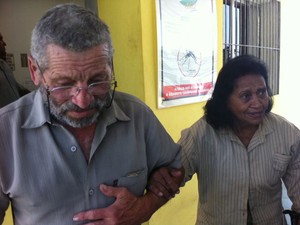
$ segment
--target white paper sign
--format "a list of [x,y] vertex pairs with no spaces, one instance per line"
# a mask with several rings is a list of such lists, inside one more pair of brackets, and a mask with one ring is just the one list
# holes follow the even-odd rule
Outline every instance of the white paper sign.
[[217,16],[215,2],[214,0],[156,0],[158,47],[158,108],[162,108],[167,107],[198,102],[207,100],[210,96],[216,79],[217,57]]

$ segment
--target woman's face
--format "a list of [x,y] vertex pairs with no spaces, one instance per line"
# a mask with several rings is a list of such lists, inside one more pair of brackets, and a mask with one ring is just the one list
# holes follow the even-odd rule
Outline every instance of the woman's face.
[[234,89],[228,100],[228,106],[231,111],[234,115],[236,120],[234,124],[238,127],[251,126],[257,126],[260,124],[264,117],[269,104],[269,98],[266,85],[264,78],[260,75],[254,74],[250,74],[244,76],[237,79],[235,83]]

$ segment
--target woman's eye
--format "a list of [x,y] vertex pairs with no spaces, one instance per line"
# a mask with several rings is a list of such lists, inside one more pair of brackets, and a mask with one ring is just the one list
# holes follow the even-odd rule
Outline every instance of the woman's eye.
[[267,96],[267,91],[265,90],[260,90],[262,91],[258,91],[257,95],[261,98],[263,98]]
[[248,101],[251,97],[251,95],[247,93],[241,95],[241,99],[244,101]]

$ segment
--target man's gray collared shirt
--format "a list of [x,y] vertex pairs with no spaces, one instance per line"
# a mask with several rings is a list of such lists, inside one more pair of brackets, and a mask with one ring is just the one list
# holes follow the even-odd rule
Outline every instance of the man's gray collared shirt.
[[163,165],[180,166],[179,147],[173,141],[149,108],[134,97],[117,91],[112,107],[102,113],[98,122],[92,145],[90,158],[88,164],[75,137],[61,125],[49,123],[49,113],[43,103],[41,95],[39,91],[29,94],[10,105],[0,109],[0,224],[10,201],[12,205],[15,225],[58,225],[81,224],[72,221],[74,214],[91,209],[106,207],[114,202],[113,198],[104,196],[99,190],[99,184],[115,185],[126,187],[136,195],[143,195],[149,174],[154,169]]

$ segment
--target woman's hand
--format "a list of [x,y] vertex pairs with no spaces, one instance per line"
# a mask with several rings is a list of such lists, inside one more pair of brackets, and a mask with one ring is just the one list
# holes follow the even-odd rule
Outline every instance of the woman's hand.
[[153,172],[150,177],[148,181],[147,189],[155,194],[160,197],[163,197],[167,199],[173,198],[174,196],[180,192],[179,187],[180,189],[180,184],[182,181],[184,177],[184,169],[182,168],[178,169],[167,167],[161,167]]

